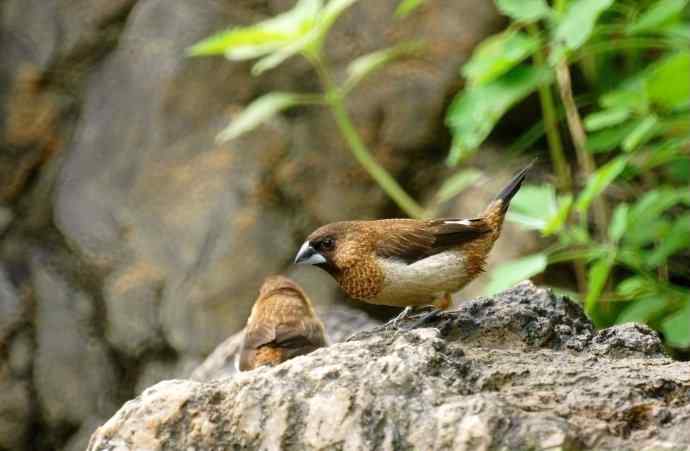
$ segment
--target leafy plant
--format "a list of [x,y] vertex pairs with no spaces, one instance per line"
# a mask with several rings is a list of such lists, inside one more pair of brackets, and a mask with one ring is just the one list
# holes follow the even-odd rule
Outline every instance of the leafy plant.
[[[670,346],[690,348],[690,296],[687,260],[690,247],[690,176],[690,52],[688,48],[686,0],[661,0],[644,2],[601,0],[554,1],[551,6],[543,0],[496,0],[497,8],[512,20],[507,30],[490,37],[477,47],[462,71],[467,87],[457,95],[448,112],[446,121],[454,136],[449,162],[454,165],[476,152],[505,112],[532,93],[538,93],[544,120],[517,141],[533,143],[545,133],[557,183],[523,187],[514,200],[508,218],[553,239],[553,243],[543,251],[497,267],[487,290],[493,293],[546,270],[548,266],[571,261],[585,309],[599,326],[632,321],[645,322],[661,330]],[[571,70],[585,78],[584,94],[594,94],[595,104],[584,108],[577,105],[571,84]],[[577,164],[574,182],[561,134],[561,118],[565,120]]]

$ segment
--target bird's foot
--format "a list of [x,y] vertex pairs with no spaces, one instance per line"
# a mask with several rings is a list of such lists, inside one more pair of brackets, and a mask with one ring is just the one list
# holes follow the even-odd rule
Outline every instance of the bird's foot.
[[395,317],[391,320],[384,324],[384,327],[391,327],[396,329],[399,328],[399,323],[408,317],[411,311],[412,311],[412,307],[408,306],[406,306],[404,310],[403,310]]
[[416,329],[430,322],[438,317],[444,310],[435,308],[430,311],[416,316],[414,317],[416,320],[411,325],[406,328],[409,330]]

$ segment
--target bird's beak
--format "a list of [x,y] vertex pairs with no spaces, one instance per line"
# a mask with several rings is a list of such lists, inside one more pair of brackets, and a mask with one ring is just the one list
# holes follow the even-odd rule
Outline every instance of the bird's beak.
[[305,241],[302,245],[297,254],[294,261],[295,264],[305,264],[316,265],[326,263],[326,258],[315,250],[311,245],[309,241]]

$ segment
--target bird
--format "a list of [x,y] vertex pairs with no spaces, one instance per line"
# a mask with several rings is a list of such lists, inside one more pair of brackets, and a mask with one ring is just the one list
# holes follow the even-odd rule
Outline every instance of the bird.
[[302,288],[286,276],[274,275],[266,278],[261,286],[258,297],[253,306],[245,328],[244,338],[236,359],[236,366],[239,371],[251,370],[263,365],[276,365],[297,356],[307,354],[319,348],[327,346],[327,340],[324,326],[315,313],[312,303]]
[[404,307],[403,316],[413,308],[429,306],[435,311],[446,309],[451,303],[451,294],[460,290],[479,275],[485,268],[487,255],[500,234],[503,222],[511,200],[518,191],[530,168],[531,164],[516,174],[489,204],[478,217],[467,219],[387,219],[335,222],[320,227],[310,234],[301,246],[295,258],[294,263],[313,265],[328,272],[349,297],[372,304]]

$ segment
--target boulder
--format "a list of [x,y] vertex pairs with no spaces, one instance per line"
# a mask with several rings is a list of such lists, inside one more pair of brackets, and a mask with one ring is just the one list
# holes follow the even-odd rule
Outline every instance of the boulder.
[[399,327],[384,326],[365,331],[344,342],[293,359],[275,367],[265,367],[210,382],[174,380],[159,383],[127,403],[91,437],[88,451],[116,451],[132,449],[295,449],[398,450],[527,449],[690,449],[690,362],[674,362],[664,354],[658,336],[644,326],[625,325],[597,332],[576,303],[525,282],[497,296],[464,302],[457,310],[443,313],[421,328],[410,328],[410,320]]
[[56,428],[66,425],[78,425],[91,416],[107,417],[116,408],[118,374],[107,348],[98,336],[94,324],[94,304],[87,294],[71,284],[46,258],[36,256],[32,261],[32,281],[36,291],[36,347],[33,370],[33,384],[44,419],[49,425]]

